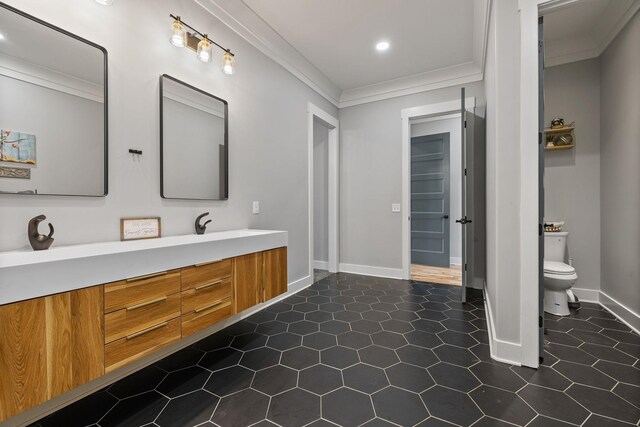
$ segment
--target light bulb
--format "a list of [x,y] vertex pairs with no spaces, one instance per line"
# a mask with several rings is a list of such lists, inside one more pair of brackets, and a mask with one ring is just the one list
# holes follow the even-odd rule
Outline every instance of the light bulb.
[[95,0],[96,2],[97,3],[104,6],[108,6],[113,5],[113,0]]
[[386,41],[381,41],[376,44],[376,49],[380,51],[384,51],[390,48],[390,43]]
[[186,33],[183,25],[179,18],[173,21],[172,28],[172,34],[170,38],[171,45],[182,48],[186,45]]
[[205,34],[203,39],[198,43],[197,48],[197,55],[200,60],[204,62],[210,62],[212,55],[212,49],[209,41],[206,34]]
[[235,60],[233,55],[228,51],[226,51],[223,56],[223,67],[222,69],[225,74],[230,75],[234,74],[235,72]]

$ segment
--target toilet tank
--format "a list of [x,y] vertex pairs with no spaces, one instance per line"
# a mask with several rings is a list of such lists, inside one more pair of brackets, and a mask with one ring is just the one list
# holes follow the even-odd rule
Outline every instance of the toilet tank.
[[545,232],[544,247],[544,259],[550,261],[565,262],[565,257],[567,245],[567,241],[569,233],[567,232]]

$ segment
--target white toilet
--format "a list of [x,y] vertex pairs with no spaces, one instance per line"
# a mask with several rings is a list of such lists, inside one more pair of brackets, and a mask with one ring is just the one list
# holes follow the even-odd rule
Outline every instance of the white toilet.
[[575,270],[572,266],[565,263],[565,257],[569,232],[545,232],[544,247],[544,277],[543,281],[544,287],[544,311],[557,316],[566,316],[570,314],[568,303],[567,291],[574,285],[577,280],[577,274]]

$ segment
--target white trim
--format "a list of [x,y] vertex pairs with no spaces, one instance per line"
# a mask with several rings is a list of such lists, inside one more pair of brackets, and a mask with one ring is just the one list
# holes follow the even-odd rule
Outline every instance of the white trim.
[[402,270],[393,268],[371,266],[352,264],[340,263],[339,268],[340,272],[365,275],[370,276],[390,278],[397,279],[402,279]]
[[493,314],[490,301],[486,294],[486,287],[483,287],[483,293],[485,302],[487,327],[489,338],[490,355],[492,359],[501,362],[521,366],[519,361],[521,353],[521,347],[519,344],[502,340],[496,338],[496,334],[494,326]]
[[45,402],[40,405],[19,414],[3,423],[2,427],[12,427],[29,425],[125,377],[205,338],[257,312],[297,293],[313,284],[313,276],[306,276],[293,282],[289,283],[287,292],[268,301],[257,305],[217,323],[210,327],[185,338],[174,344],[159,350],[143,358],[130,363],[110,373],[104,375],[92,381]]
[[315,260],[314,259],[313,264],[314,269],[323,270],[328,270],[329,266],[328,268],[329,264],[328,261],[323,261]]
[[329,128],[328,141],[328,253],[328,271],[332,273],[338,272],[339,252],[339,130],[339,120],[313,104],[308,102],[308,180],[309,184],[308,191],[309,226],[309,275],[313,277],[314,253],[313,193],[314,189],[313,180],[313,150],[314,128],[314,118],[319,119]]
[[195,0],[196,3],[265,55],[280,65],[309,87],[337,107],[341,91],[339,87],[325,76],[309,61],[296,50],[242,1],[232,0]]
[[366,86],[352,89],[344,90],[340,97],[339,108],[343,108],[392,98],[430,91],[442,88],[482,81],[483,75],[479,67],[475,63],[471,62],[440,70],[438,70]]
[[410,122],[412,125],[417,124],[430,122],[451,119],[455,118],[459,118],[461,117],[461,113],[457,112],[459,113],[441,115],[421,118],[415,119],[411,119]]
[[571,290],[578,298],[582,302],[599,303],[600,299],[600,291],[591,289],[583,288],[571,288]]
[[334,105],[340,108],[433,90],[482,80],[487,44],[491,0],[478,0],[474,2],[473,21],[473,46],[470,61],[449,67],[360,87],[342,90],[270,26],[243,1],[231,0],[194,0],[198,5],[215,17],[264,54],[276,62]]
[[104,104],[104,86],[91,82],[63,73],[27,62],[23,60],[0,53],[1,64],[0,67],[0,75],[35,85]]
[[520,360],[523,365],[536,368],[539,366],[539,341],[538,326],[539,308],[537,303],[539,296],[539,247],[538,224],[539,190],[538,179],[539,175],[538,150],[538,4],[543,0],[520,0],[520,101],[520,198],[519,202],[520,232],[520,301],[514,302],[520,306],[520,340],[522,351]]
[[600,292],[600,305],[615,316],[619,320],[639,334],[640,334],[640,315],[632,310],[628,307],[601,291]]
[[[424,118],[430,116],[450,115],[456,112],[460,112],[461,106],[460,100],[453,100],[444,102],[425,105],[415,107],[407,108],[401,110],[402,129],[402,178],[401,208],[402,215],[402,262],[401,277],[406,280],[409,280],[411,276],[410,267],[410,223],[409,219],[410,211],[410,154],[411,126],[413,119]],[[468,108],[475,108],[475,97],[465,98],[465,106]]]

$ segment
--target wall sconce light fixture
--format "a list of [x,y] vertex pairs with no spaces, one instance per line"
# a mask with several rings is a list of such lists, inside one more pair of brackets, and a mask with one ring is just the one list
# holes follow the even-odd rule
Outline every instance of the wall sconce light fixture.
[[[207,34],[200,32],[181,20],[180,16],[175,16],[171,14],[170,16],[173,20],[170,40],[171,44],[177,47],[188,47],[196,52],[198,59],[204,62],[210,62],[212,58],[212,44],[224,51],[223,58],[223,65],[222,70],[225,74],[230,75],[234,74],[235,70],[235,62],[234,55],[230,49],[225,48],[209,38]],[[188,31],[184,28],[187,28],[193,32]]]

